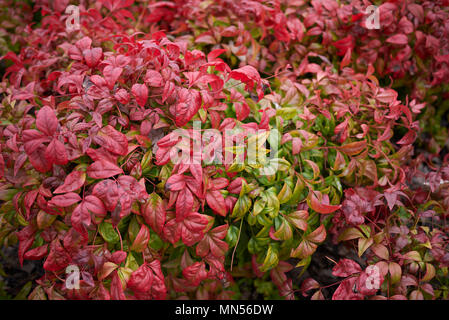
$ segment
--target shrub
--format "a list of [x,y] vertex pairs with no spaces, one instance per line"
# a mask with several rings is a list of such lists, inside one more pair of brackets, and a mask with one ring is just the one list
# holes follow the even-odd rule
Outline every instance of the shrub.
[[[332,299],[447,299],[447,191],[439,185],[448,181],[447,159],[436,164],[431,154],[413,154],[432,109],[420,115],[427,102],[437,103],[445,91],[445,46],[430,59],[423,59],[437,47],[431,33],[436,31],[444,43],[445,17],[444,2],[411,3],[400,10],[395,2],[381,5],[383,30],[363,29],[362,2],[300,1],[150,1],[147,7],[137,1],[80,1],[80,31],[66,29],[68,1],[37,1],[32,9],[38,24],[15,32],[16,42],[21,45],[1,57],[8,65],[0,88],[2,95],[0,137],[0,244],[9,245],[19,242],[19,260],[42,260],[45,272],[28,298],[33,299],[166,299],[170,298],[223,299],[248,297],[244,285],[258,292],[258,297],[296,299],[298,291],[315,299],[324,299],[323,285],[310,278],[298,283],[289,272],[298,267],[301,275],[307,270],[318,247],[327,237],[358,252],[359,262],[345,258],[335,263],[333,275],[341,278]],[[66,267],[80,269],[80,290],[66,287]],[[442,128],[433,128],[441,134],[428,150],[439,151],[446,141]],[[23,22],[30,23],[30,7],[15,8]],[[428,166],[419,165],[425,158]]]

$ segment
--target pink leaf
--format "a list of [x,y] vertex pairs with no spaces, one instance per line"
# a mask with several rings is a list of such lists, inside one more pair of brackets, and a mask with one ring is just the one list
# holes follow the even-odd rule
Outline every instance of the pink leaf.
[[137,102],[139,106],[144,107],[147,101],[148,97],[148,89],[146,85],[144,84],[134,84],[131,90],[136,99]]
[[91,178],[98,179],[103,179],[107,178],[123,173],[123,170],[119,167],[117,165],[105,160],[99,160],[97,161],[96,161],[87,168],[87,173]]
[[102,48],[94,48],[90,49],[86,49],[83,51],[83,55],[87,65],[91,68],[96,67],[100,60],[101,60],[102,56],[103,53]]
[[48,204],[60,207],[68,207],[81,200],[81,198],[78,194],[71,192],[70,192],[63,195],[58,195],[54,197],[50,200]]
[[116,82],[120,76],[123,70],[123,68],[119,67],[114,67],[110,65],[109,65],[104,68],[103,73],[105,79],[108,85],[108,87],[111,91],[116,83]]
[[396,35],[389,37],[386,41],[389,43],[400,45],[404,45],[408,43],[408,39],[406,35],[402,34],[396,34]]
[[118,131],[110,125],[107,125],[100,130],[95,138],[95,142],[99,144],[110,152],[114,154],[121,155],[128,155],[128,141],[126,136],[122,133]]
[[58,139],[54,138],[47,147],[45,153],[45,158],[51,163],[53,163],[59,165],[64,165],[68,163],[68,156],[65,148],[63,143],[61,143]]
[[152,87],[162,87],[163,85],[163,79],[160,73],[160,72],[153,70],[148,70],[146,73],[144,81],[146,84]]
[[83,185],[85,181],[86,175],[84,172],[80,171],[72,171],[65,179],[64,184],[58,187],[54,192],[56,194],[60,193],[64,193],[74,191],[78,189]]
[[361,272],[362,270],[359,264],[352,260],[348,259],[341,259],[333,268],[331,273],[335,276],[342,277],[346,277],[351,275],[357,273]]
[[37,115],[36,123],[36,127],[42,132],[48,135],[48,136],[52,136],[56,131],[57,130],[58,122],[55,112],[52,108],[48,106],[45,106],[41,109],[40,109]]

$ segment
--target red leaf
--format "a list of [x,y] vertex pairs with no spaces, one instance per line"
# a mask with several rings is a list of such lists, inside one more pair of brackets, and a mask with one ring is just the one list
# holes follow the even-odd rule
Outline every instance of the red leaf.
[[207,272],[205,268],[205,263],[203,262],[195,262],[195,263],[185,268],[182,272],[183,276],[188,280],[190,284],[194,286],[198,286],[201,282],[207,278]]
[[185,176],[181,174],[174,174],[176,175],[172,175],[167,181],[165,185],[165,187],[167,190],[174,191],[179,191],[186,188]]
[[66,150],[63,143],[61,143],[58,139],[54,138],[50,143],[46,149],[45,154],[45,158],[51,163],[53,163],[59,165],[64,165],[68,163],[68,158]]
[[354,278],[350,278],[343,280],[332,296],[332,300],[362,300],[364,296],[359,293],[354,293],[353,288],[357,279],[358,278],[352,277]]
[[40,109],[37,115],[36,123],[36,127],[42,132],[49,136],[51,136],[56,132],[58,125],[58,121],[55,112],[52,108],[48,106],[45,106],[41,109]]
[[88,65],[89,68],[93,68],[94,67],[98,64],[102,57],[102,52],[103,54],[102,48],[94,48],[90,49],[87,49],[83,51],[83,55],[87,65]]
[[208,217],[200,214],[196,212],[191,212],[181,219],[172,219],[167,222],[164,228],[164,236],[172,243],[176,243],[180,239],[182,239],[183,243],[188,246],[191,246],[204,238],[204,231],[209,221]]
[[30,224],[21,230],[16,233],[19,243],[18,255],[20,264],[22,267],[25,253],[32,245],[35,239],[34,237],[36,230],[34,226]]
[[306,236],[305,239],[312,242],[316,243],[320,243],[324,241],[326,237],[326,231],[324,225],[320,225],[318,228],[311,233]]
[[73,228],[81,234],[82,234],[84,238],[87,238],[87,231],[85,230],[85,226],[89,226],[91,223],[91,217],[89,212],[83,200],[73,211],[71,217],[71,223]]
[[36,130],[32,129],[28,129],[23,131],[23,135],[22,136],[26,153],[29,154],[33,153],[37,149],[42,146],[43,141],[44,142],[48,142],[49,138],[44,134]]
[[220,191],[216,191],[212,190],[213,191],[208,191],[206,194],[206,199],[207,203],[212,210],[216,213],[222,216],[226,216],[227,212],[224,198]]
[[63,247],[58,239],[56,239],[51,243],[50,252],[43,266],[46,271],[51,271],[55,272],[66,268],[71,261],[71,259],[69,255]]
[[344,68],[345,66],[349,65],[351,61],[352,49],[348,49],[350,50],[347,50],[342,61],[340,65],[340,70]]
[[160,72],[153,70],[148,70],[146,73],[144,81],[147,85],[154,87],[162,87],[163,85],[163,79],[160,73]]
[[209,189],[212,190],[218,190],[226,188],[229,184],[229,180],[225,178],[221,177],[218,178],[214,179],[213,179],[209,181]]
[[138,182],[135,178],[128,175],[121,175],[117,180],[118,183],[120,187],[128,193],[131,198],[141,201],[142,200],[146,200],[148,197],[148,193],[147,193],[145,188],[145,184],[141,182]]
[[49,171],[52,167],[52,163],[46,160],[45,154],[46,148],[42,143],[33,153],[28,154],[28,159],[29,157],[30,162],[36,170],[43,173]]
[[135,239],[130,249],[133,251],[138,252],[143,252],[147,246],[150,238],[150,233],[148,227],[147,227],[143,224],[142,223],[140,230]]
[[95,138],[95,141],[104,148],[114,154],[121,155],[128,155],[128,141],[126,136],[122,133],[118,131],[110,125],[107,125],[100,130]]
[[146,223],[157,233],[161,235],[165,223],[166,217],[165,204],[159,195],[155,193],[151,193],[148,200],[142,208],[142,215]]
[[217,57],[227,51],[226,49],[214,49],[216,50],[212,50],[207,56],[208,63],[209,62],[213,62],[211,61],[217,60]]
[[354,37],[351,35],[350,35],[335,42],[334,41],[334,45],[338,50],[337,55],[342,56],[346,54],[348,50],[350,50],[354,49],[355,45]]
[[176,212],[177,218],[181,219],[193,209],[194,201],[194,199],[192,193],[188,188],[185,188],[180,191],[179,191],[176,202]]
[[66,177],[63,185],[59,186],[54,192],[55,194],[62,193],[71,192],[76,190],[82,187],[85,181],[86,175],[86,173],[81,171],[74,171],[67,175]]
[[111,91],[113,89],[115,84],[117,80],[120,76],[123,70],[123,68],[119,67],[114,67],[110,65],[107,65],[103,70],[103,74],[106,81],[108,85],[108,87]]
[[152,271],[145,263],[132,273],[127,284],[127,287],[136,293],[150,293],[153,281],[154,276]]
[[337,138],[337,140],[340,144],[341,143],[345,142],[348,137],[349,132],[348,131],[348,118],[346,118],[343,122],[339,124],[335,127],[334,132]]
[[376,99],[381,102],[384,103],[389,104],[397,100],[398,94],[395,90],[391,89],[383,89],[380,93],[376,95]]
[[229,75],[229,77],[234,79],[239,80],[246,84],[246,90],[251,90],[255,83],[257,86],[257,90],[259,99],[263,98],[263,93],[261,89],[262,85],[262,80],[259,73],[258,72],[255,68],[249,65],[245,66],[235,70],[232,70]]
[[152,262],[148,264],[152,271],[153,271],[154,277],[152,288],[152,292],[151,292],[154,299],[160,300],[164,300],[166,297],[167,289],[165,285],[165,279],[161,269],[161,265],[159,260],[153,260]]
[[111,261],[114,263],[118,265],[119,265],[126,260],[127,256],[127,253],[123,251],[119,250],[120,251],[115,251],[113,254],[112,252]]
[[126,299],[122,285],[120,278],[117,271],[114,271],[110,287],[111,296],[111,300],[126,300]]
[[123,173],[122,169],[116,165],[108,161],[104,160],[99,160],[97,161],[96,161],[87,168],[87,173],[89,177],[96,179],[103,179],[107,178]]
[[239,194],[241,190],[243,182],[247,182],[246,181],[244,178],[240,177],[237,178],[231,181],[227,188],[228,192],[235,194]]
[[32,81],[24,88],[17,90],[13,88],[13,94],[12,99],[15,100],[22,100],[33,99],[35,94],[34,95],[35,81]]
[[319,283],[315,280],[311,278],[306,278],[302,283],[301,287],[301,291],[304,297],[308,296],[307,291],[314,289],[319,289],[320,287]]
[[128,104],[129,100],[129,93],[124,89],[120,89],[114,94],[114,98],[118,101],[123,104]]
[[390,37],[386,40],[386,42],[399,45],[404,45],[408,43],[408,39],[406,35],[402,34],[397,34]]
[[417,134],[415,131],[411,130],[410,130],[396,143],[402,145],[407,145],[412,144],[415,140],[417,136]]
[[242,103],[238,102],[236,104],[235,102],[235,107],[237,120],[242,121],[247,118],[250,113],[250,109],[249,107],[246,103]]
[[90,48],[92,43],[92,39],[86,36],[80,39],[75,43],[76,47],[82,50],[84,50]]
[[32,249],[25,253],[24,258],[28,260],[40,260],[46,256],[48,252],[48,244],[45,244],[45,245]]
[[228,244],[220,239],[225,239],[227,232],[228,228],[227,224],[216,227],[209,231],[200,242],[196,245],[196,254],[201,257],[205,257],[210,253],[216,257],[220,257],[225,256],[228,249]]
[[293,267],[292,265],[284,261],[280,261],[278,265],[270,271],[270,276],[274,284],[279,287],[282,287],[287,280],[287,277],[285,273],[290,271],[294,268]]
[[117,184],[115,181],[108,179],[109,180],[104,180],[96,184],[93,189],[92,194],[102,200],[104,204],[107,211],[113,211],[116,207],[118,203],[119,199],[119,192]]
[[89,157],[91,157],[91,159],[95,161],[103,159],[110,162],[115,163],[117,162],[118,156],[118,155],[113,154],[106,149],[102,147],[101,147],[97,149],[88,148],[86,152]]
[[63,195],[59,195],[54,197],[50,200],[48,204],[53,206],[64,207],[68,207],[81,200],[81,198],[78,194],[71,192],[70,192]]
[[344,153],[349,156],[353,156],[360,153],[360,152],[366,148],[367,144],[366,140],[361,140],[363,141],[358,141],[349,143],[338,147],[338,150],[342,151]]
[[136,99],[137,102],[139,106],[144,107],[147,101],[148,97],[148,89],[146,85],[144,84],[134,84],[131,90]]
[[36,189],[34,190],[32,190],[26,193],[24,199],[24,204],[26,213],[26,217],[28,221],[28,219],[30,215],[30,210],[34,203],[38,194],[38,190]]
[[175,116],[175,121],[177,126],[183,126],[189,122],[197,112],[201,105],[201,96],[198,91],[194,90],[190,90],[183,88],[181,88],[178,93],[178,98],[174,108],[174,112],[172,112]]
[[86,207],[89,212],[94,214],[97,217],[103,218],[107,215],[107,211],[102,201],[97,197],[93,195],[89,195],[85,197],[84,202]]
[[256,83],[260,83],[261,79],[259,74],[257,70],[253,66],[247,65],[232,71],[231,70],[230,77],[234,79],[239,80],[245,83],[252,83],[252,84]]
[[204,236],[203,232],[207,225],[210,220],[204,215],[200,214],[196,212],[191,212],[189,215],[188,213],[181,223],[181,237],[184,244],[188,246],[191,246],[201,240]]
[[[311,190],[309,193],[309,199],[310,207],[317,212],[323,214],[328,214],[333,212],[337,210],[342,206],[340,205],[329,205],[328,197],[323,197],[323,196],[319,191],[315,191]],[[326,199],[328,200],[326,201],[322,201]]]
[[[0,152],[0,179],[4,177],[5,168],[5,164],[4,159],[2,154]],[[14,175],[17,175],[17,171],[15,166],[14,171]]]
[[332,272],[333,276],[343,277],[347,277],[351,275],[356,273],[360,273],[362,270],[359,264],[352,260],[348,259],[342,259],[333,267]]
[[[202,161],[198,159],[198,163],[190,164],[189,166],[189,170],[192,174],[194,177],[196,181],[195,185],[197,186],[202,184],[203,178],[203,170],[201,164],[198,164]],[[191,187],[192,183],[190,183],[189,186],[192,189]],[[199,158],[202,156],[200,155],[197,157]]]

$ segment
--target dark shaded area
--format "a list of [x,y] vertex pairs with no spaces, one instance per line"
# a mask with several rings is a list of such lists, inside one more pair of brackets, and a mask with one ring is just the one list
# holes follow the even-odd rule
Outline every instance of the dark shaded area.
[[[35,280],[39,279],[44,273],[42,260],[37,261],[25,260],[23,267],[21,267],[18,258],[18,245],[0,249],[0,267],[4,273],[3,277],[0,274],[0,281],[3,285],[0,291],[0,299],[11,298],[15,298],[26,284],[31,281],[32,285],[30,292],[36,285]],[[6,296],[1,296],[2,294]]]
[[[322,287],[330,285],[332,286],[323,289],[322,291],[326,300],[331,299],[333,294],[338,287],[338,285],[332,285],[343,279],[332,275],[332,269],[335,264],[332,260],[336,262],[344,258],[353,260],[357,262],[364,268],[365,266],[363,260],[358,257],[355,250],[347,247],[341,244],[336,245],[328,238],[323,244],[319,245],[315,253],[313,254],[311,263],[307,270],[299,278],[302,268],[296,268],[289,272],[289,276],[293,279],[293,284],[300,288],[303,281],[310,277],[317,281]],[[294,296],[305,301],[311,298],[310,297],[316,290],[311,290],[309,296],[305,298],[299,291]],[[296,262],[291,261],[292,265]]]

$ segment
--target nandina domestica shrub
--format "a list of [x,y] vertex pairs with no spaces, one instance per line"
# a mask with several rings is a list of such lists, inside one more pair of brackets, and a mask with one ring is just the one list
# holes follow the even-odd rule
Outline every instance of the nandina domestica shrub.
[[[15,8],[5,29],[9,51],[1,58],[6,67],[1,87],[0,132],[0,244],[10,247],[18,241],[18,261],[41,260],[45,274],[34,283],[29,299],[223,299],[256,297],[294,299],[309,296],[314,299],[447,299],[447,215],[448,211],[447,160],[438,154],[446,142],[447,132],[441,125],[429,131],[421,110],[444,99],[446,73],[445,2],[412,1],[401,7],[394,0],[381,6],[380,30],[366,30],[364,8],[370,4],[357,1],[153,1],[113,0],[91,1],[41,1]],[[360,260],[342,257],[332,269],[336,284],[322,284],[319,279],[300,278],[314,262],[314,255],[326,238],[353,251]],[[415,154],[416,141],[426,141],[421,132],[439,132],[428,150],[434,154]],[[67,269],[79,272],[79,288],[66,282]],[[11,31],[21,18],[26,27]],[[65,9],[76,4],[79,15]],[[332,296],[324,291],[333,285]]]

